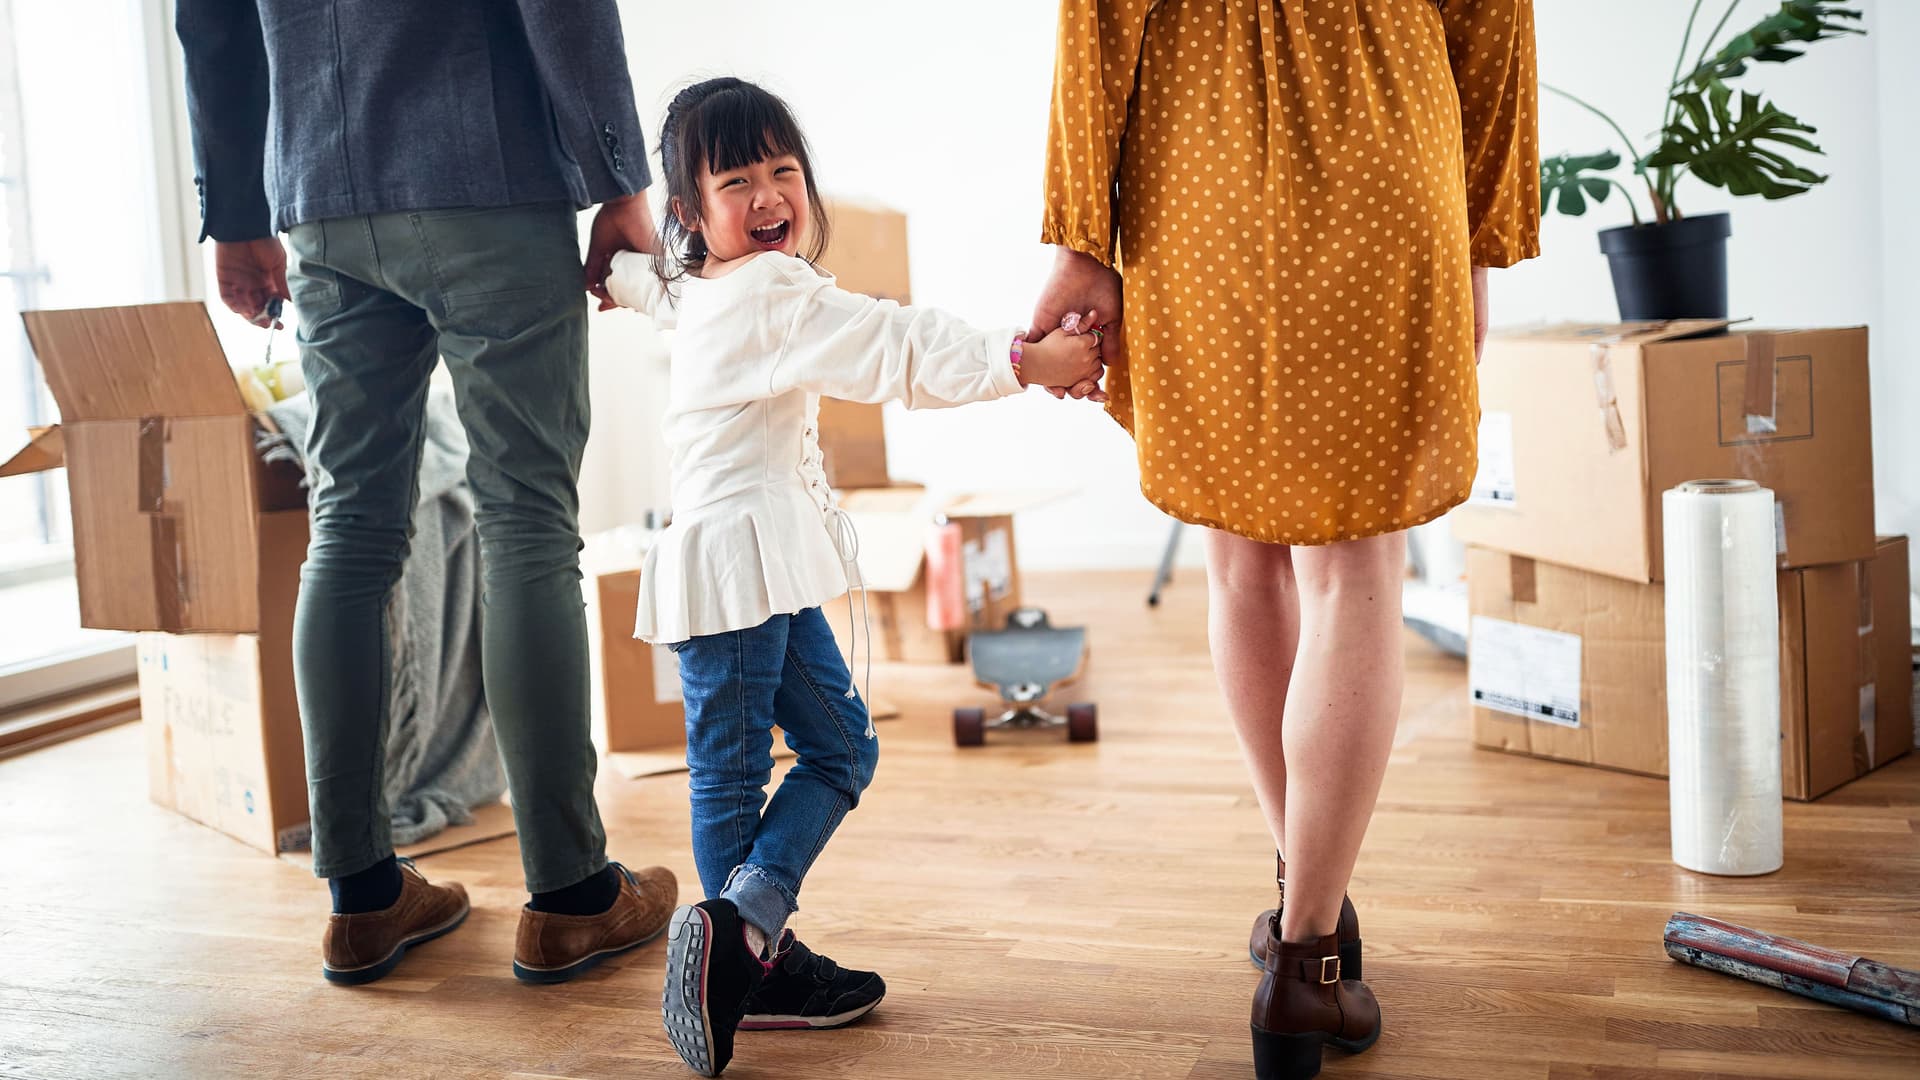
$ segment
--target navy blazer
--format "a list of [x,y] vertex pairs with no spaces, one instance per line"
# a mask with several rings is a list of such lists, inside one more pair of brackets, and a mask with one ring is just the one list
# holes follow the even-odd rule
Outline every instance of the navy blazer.
[[204,238],[233,241],[261,238],[306,221],[357,214],[466,206],[485,207],[564,199],[581,208],[643,190],[650,180],[615,0],[177,0],[176,29],[184,48],[188,104]]

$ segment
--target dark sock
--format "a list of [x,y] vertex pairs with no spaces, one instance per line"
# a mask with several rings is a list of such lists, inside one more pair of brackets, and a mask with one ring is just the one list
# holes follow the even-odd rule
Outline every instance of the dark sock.
[[598,915],[610,909],[619,893],[619,880],[616,869],[610,864],[597,873],[573,885],[557,890],[532,894],[530,905],[533,910],[546,913],[572,915]]
[[400,872],[395,857],[389,854],[385,859],[362,871],[353,874],[328,879],[334,912],[338,914],[353,914],[380,911],[392,906],[398,899],[402,884]]

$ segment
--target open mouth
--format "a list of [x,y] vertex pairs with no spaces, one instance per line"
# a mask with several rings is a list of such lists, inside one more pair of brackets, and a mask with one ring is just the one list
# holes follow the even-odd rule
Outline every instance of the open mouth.
[[779,247],[787,239],[792,223],[785,221],[779,221],[752,229],[748,233],[754,242],[764,248],[771,249]]

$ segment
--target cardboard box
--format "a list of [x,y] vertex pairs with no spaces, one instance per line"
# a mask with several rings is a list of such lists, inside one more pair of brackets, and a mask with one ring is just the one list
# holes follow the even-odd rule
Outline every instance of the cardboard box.
[[[1058,494],[999,493],[948,500],[931,499],[922,488],[898,484],[889,476],[882,406],[822,399],[818,426],[828,479],[853,519],[860,538],[860,568],[868,589],[835,602],[826,609],[844,648],[851,648],[847,627],[870,634],[876,659],[925,663],[953,663],[963,660],[966,636],[974,629],[999,629],[1020,602],[1018,568],[1014,553],[1012,514]],[[900,212],[868,204],[839,201],[829,207],[834,232],[822,266],[835,273],[842,288],[904,303],[911,303],[906,218]],[[941,514],[961,526],[968,624],[958,631],[928,627],[924,550],[928,531]]]
[[[827,209],[832,226],[829,247],[820,263],[835,275],[840,288],[906,304],[912,302],[905,215],[897,211],[857,201],[834,200]],[[821,399],[818,429],[829,484],[838,489],[886,487],[891,483],[887,461],[881,405]]]
[[186,302],[128,307],[23,313],[28,335],[64,420],[58,428],[44,431],[6,467],[14,472],[67,465],[82,625],[95,629],[241,633],[261,632],[271,589],[263,564],[277,555],[266,518],[283,511],[305,511],[307,503],[297,467],[265,465],[255,451],[256,423],[243,402],[202,303]]
[[[1469,650],[1474,742],[1483,747],[1660,776],[1667,772],[1664,589],[1474,546],[1468,553],[1472,633]],[[1907,539],[1880,539],[1875,559],[1779,572],[1783,791],[1788,798],[1813,799],[1911,750]]]
[[1562,327],[1490,340],[1480,371],[1480,471],[1471,501],[1451,514],[1453,532],[1465,542],[1638,582],[1663,581],[1661,493],[1687,479],[1750,478],[1775,491],[1779,565],[1793,568],[1869,559],[1874,553],[1871,437],[1868,398],[1867,333],[1864,328],[1722,333],[1722,322],[1694,320],[1668,323]]
[[907,221],[903,213],[878,204],[848,199],[830,199],[826,210],[831,224],[828,248],[821,260],[822,267],[835,275],[840,288],[906,304],[910,303],[911,289]]
[[818,432],[828,484],[838,490],[885,488],[890,482],[882,406],[822,398],[819,403]]
[[596,586],[600,624],[602,693],[607,752],[615,753],[663,750],[683,751],[686,739],[683,702],[677,660],[669,649],[634,639],[640,570],[625,570],[596,576]]
[[254,520],[262,556],[262,627],[258,634],[140,634],[138,672],[152,800],[272,855],[307,845],[309,812],[302,734],[293,678],[291,636],[299,567],[309,536],[305,510],[259,514]]
[[[859,567],[865,585],[865,610],[876,660],[920,663],[957,663],[963,660],[966,636],[974,630],[1004,628],[1007,616],[1022,603],[1012,520],[1016,511],[1057,497],[1053,492],[980,494],[950,499],[932,497],[919,487],[900,487],[841,492],[841,507],[851,515],[860,539]],[[967,611],[966,626],[956,630],[933,629],[927,622],[926,542],[929,531],[942,516],[962,529],[963,594]],[[826,609],[844,648],[851,648],[843,627],[862,625],[861,594],[855,593],[836,601]]]

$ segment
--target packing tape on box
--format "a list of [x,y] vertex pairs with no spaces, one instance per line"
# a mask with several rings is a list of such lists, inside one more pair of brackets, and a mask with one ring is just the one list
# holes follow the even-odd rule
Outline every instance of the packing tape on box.
[[178,520],[169,514],[149,514],[151,574],[155,604],[154,623],[160,631],[177,632],[183,628],[185,620],[186,592],[181,570]]
[[1612,379],[1610,361],[1611,338],[1606,342],[1595,343],[1589,348],[1594,370],[1593,378],[1604,431],[1610,451],[1623,450],[1627,444],[1622,420]]
[[165,494],[170,482],[168,454],[169,424],[165,417],[143,417],[138,430],[137,510],[148,518],[151,579],[154,593],[154,625],[161,631],[176,632],[183,628],[187,603],[185,582],[182,575],[181,540],[178,520],[165,512]]
[[1872,561],[1863,561],[1853,564],[1858,606],[1857,637],[1859,659],[1857,728],[1853,748],[1854,774],[1860,776],[1882,764],[1878,757],[1877,740],[1878,705],[1877,692],[1879,650],[1876,646],[1873,597]]
[[1752,331],[1746,337],[1744,404],[1745,424],[1748,434],[1772,434],[1778,431],[1777,406],[1776,352],[1773,334]]
[[168,426],[165,417],[145,417],[140,420],[138,430],[137,511],[143,513],[157,513],[163,508],[165,491],[167,486],[167,454]]
[[1782,788],[1780,734],[1778,599],[1774,550],[1772,492],[1748,480],[1696,480],[1679,485],[1663,494],[1671,837],[1673,861],[1686,869],[1718,875],[1753,875],[1777,871],[1783,862]]

